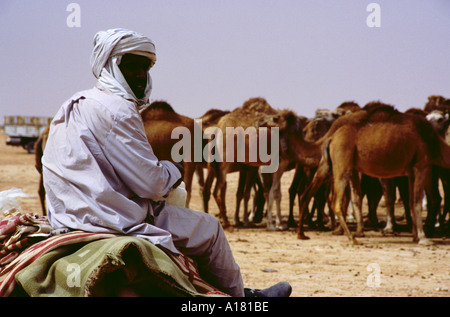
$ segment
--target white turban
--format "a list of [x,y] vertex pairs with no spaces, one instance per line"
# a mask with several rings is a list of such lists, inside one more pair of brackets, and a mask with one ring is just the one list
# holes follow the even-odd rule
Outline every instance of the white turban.
[[156,61],[156,52],[154,43],[148,38],[136,32],[125,29],[118,28],[105,31],[101,31],[96,34],[94,38],[94,49],[90,59],[93,74],[97,78],[99,83],[106,89],[128,100],[136,102],[140,107],[148,102],[152,87],[152,82],[149,72],[147,76],[147,84],[143,99],[137,99],[122,74],[118,66],[123,55],[129,53],[148,57],[151,61],[151,67]]

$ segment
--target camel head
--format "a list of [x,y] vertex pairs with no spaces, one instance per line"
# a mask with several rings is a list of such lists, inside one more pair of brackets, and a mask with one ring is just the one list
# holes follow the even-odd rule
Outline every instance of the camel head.
[[346,101],[339,105],[334,112],[339,117],[344,115],[353,113],[353,112],[361,110],[361,107],[356,103],[352,101]]
[[315,113],[315,117],[313,117],[317,120],[324,120],[328,122],[332,122],[336,119],[337,119],[339,115],[334,111],[333,111],[326,109],[317,109]]
[[436,131],[440,132],[438,133],[445,132],[449,124],[449,114],[444,112],[440,110],[433,110],[433,111],[429,113],[426,117],[427,120],[432,124]]
[[259,129],[260,127],[275,128],[279,128],[280,148],[282,155],[287,154],[289,141],[288,140],[290,136],[299,137],[303,140],[303,129],[306,124],[308,120],[306,117],[301,116],[297,116],[293,111],[289,110],[283,110],[273,115],[266,115],[262,117],[257,121],[256,125]]
[[432,95],[428,97],[428,100],[424,107],[424,110],[429,113],[434,110],[442,110],[447,109],[448,112],[449,103],[447,98],[439,95]]
[[270,128],[273,127],[277,127],[281,133],[286,132],[284,133],[292,132],[296,134],[302,134],[302,131],[308,120],[306,117],[301,116],[297,116],[293,111],[289,110],[283,110],[278,113],[274,115],[266,115],[259,119],[257,123],[257,127],[266,127]]

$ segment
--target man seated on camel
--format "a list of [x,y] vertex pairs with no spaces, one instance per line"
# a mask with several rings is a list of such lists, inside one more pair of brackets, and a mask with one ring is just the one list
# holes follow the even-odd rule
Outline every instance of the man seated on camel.
[[168,161],[161,161],[155,156],[146,136],[139,109],[148,104],[152,86],[149,70],[156,62],[155,46],[150,39],[138,33],[123,29],[112,29],[96,33],[94,40],[94,48],[91,58],[91,67],[97,81],[95,88],[77,93],[62,105],[51,123],[50,132],[42,160],[44,184],[47,195],[48,216],[51,226],[93,232],[108,232],[141,237],[171,252],[184,254],[196,260],[202,278],[220,290],[232,296],[290,296],[291,286],[283,281],[265,290],[254,290],[244,289],[240,270],[234,259],[228,242],[218,219],[208,214],[165,204],[161,199],[180,183],[183,169]]

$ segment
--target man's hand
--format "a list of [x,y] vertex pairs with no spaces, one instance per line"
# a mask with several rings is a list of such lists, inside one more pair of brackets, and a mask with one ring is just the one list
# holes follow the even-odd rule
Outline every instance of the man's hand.
[[177,163],[173,162],[173,164],[177,167],[181,174],[181,178],[173,185],[173,188],[175,188],[179,186],[183,180],[184,178],[184,168],[182,163]]

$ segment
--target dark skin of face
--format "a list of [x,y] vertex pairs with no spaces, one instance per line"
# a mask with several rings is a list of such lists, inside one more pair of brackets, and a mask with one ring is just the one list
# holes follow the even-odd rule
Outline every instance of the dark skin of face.
[[151,60],[144,56],[131,54],[126,54],[122,56],[122,58],[119,67],[125,79],[133,92],[138,99],[144,98],[145,89],[147,84],[147,74],[150,68],[151,64]]

